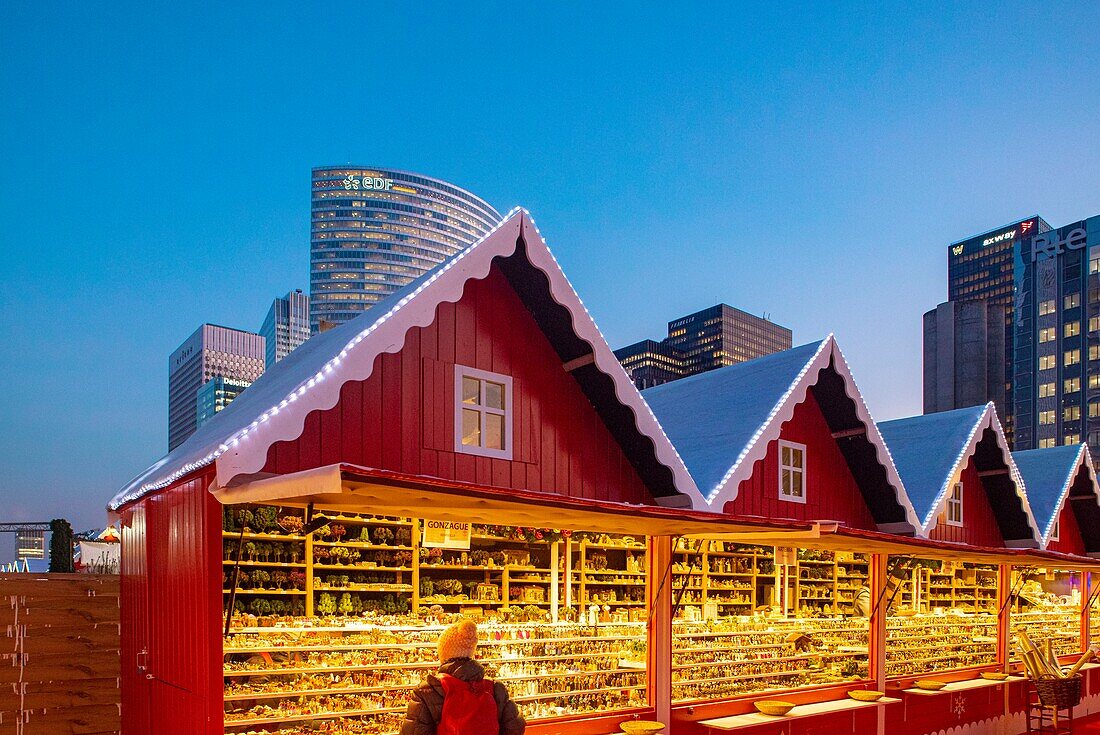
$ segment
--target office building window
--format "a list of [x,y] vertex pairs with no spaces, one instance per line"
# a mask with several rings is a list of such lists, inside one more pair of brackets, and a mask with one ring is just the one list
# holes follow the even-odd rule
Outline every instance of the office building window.
[[1063,409],[1063,420],[1068,421],[1076,420],[1080,418],[1081,411],[1079,406],[1070,406]]
[[1051,410],[1047,410],[1045,411],[1040,411],[1039,414],[1038,421],[1040,425],[1052,425],[1055,421],[1055,411]]
[[1069,337],[1077,336],[1080,332],[1080,322],[1075,320],[1064,324],[1063,331],[1063,336],[1068,338]]
[[1081,351],[1078,349],[1073,349],[1064,351],[1064,358],[1063,365],[1067,367],[1074,365],[1079,364],[1081,360]]
[[1056,367],[1056,355],[1043,355],[1039,357],[1039,370],[1051,369]]
[[945,525],[961,527],[963,524],[963,495],[964,489],[963,484],[960,482],[954,485],[946,500],[945,513]]
[[1089,389],[1100,389],[1100,375],[1088,375],[1088,385]]
[[1038,448],[1042,449],[1045,448],[1051,448],[1056,446],[1056,440],[1053,438],[1044,438],[1039,440],[1038,444]]
[[779,499],[787,501],[805,503],[806,499],[805,455],[806,451],[805,445],[780,440],[779,445],[780,454],[779,473]]
[[1043,383],[1039,385],[1038,394],[1040,398],[1056,397],[1056,385],[1053,381],[1047,383]]
[[1100,273],[1100,254],[1094,254],[1090,253],[1089,262],[1089,273],[1092,274]]
[[1052,299],[1039,302],[1038,311],[1040,316],[1051,314],[1055,312],[1055,301]]
[[1038,343],[1045,343],[1054,341],[1056,338],[1056,330],[1052,327],[1039,329]]
[[1080,305],[1080,293],[1071,293],[1064,296],[1064,309],[1070,309]]
[[1100,359],[1100,345],[1090,345],[1088,353],[1090,360],[1095,360]]
[[1100,417],[1100,403],[1096,402],[1090,402],[1088,405],[1088,414],[1089,418],[1096,418]]
[[1100,316],[1094,316],[1089,318],[1088,326],[1089,332],[1094,332],[1100,330]]
[[1075,433],[1073,434],[1067,434],[1064,438],[1063,445],[1073,445],[1080,444],[1080,435]]
[[512,381],[510,377],[478,370],[463,365],[455,365],[455,452],[507,459],[512,459]]
[[1064,380],[1063,393],[1071,393],[1079,391],[1081,386],[1080,379],[1076,377]]

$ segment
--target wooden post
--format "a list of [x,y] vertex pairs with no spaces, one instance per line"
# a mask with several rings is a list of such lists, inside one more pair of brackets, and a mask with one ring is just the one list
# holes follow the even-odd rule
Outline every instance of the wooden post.
[[652,536],[649,541],[649,552],[647,556],[648,575],[647,598],[649,612],[647,626],[647,675],[650,700],[655,709],[655,718],[661,722],[670,723],[672,690],[672,536]]
[[998,618],[998,663],[1003,671],[1008,671],[1011,647],[1011,614],[1009,600],[1012,584],[1012,569],[1010,565],[1002,564],[998,566],[998,588],[997,601],[999,613]]

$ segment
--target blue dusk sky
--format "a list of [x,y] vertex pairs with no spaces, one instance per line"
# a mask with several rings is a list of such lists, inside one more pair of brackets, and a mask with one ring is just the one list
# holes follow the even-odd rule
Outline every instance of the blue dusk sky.
[[921,313],[945,299],[947,243],[1038,212],[1055,226],[1100,213],[1100,3],[932,3],[795,5],[571,3],[162,4],[5,2],[0,5],[0,302],[2,306],[0,420],[0,520],[70,518],[78,529],[102,525],[104,504],[120,485],[165,453],[168,354],[203,321],[257,330],[273,297],[308,285],[309,168],[339,163],[384,165],[438,176],[470,189],[504,212],[518,203],[530,209],[559,260],[613,347],[664,334],[667,320],[722,301],[792,327],[797,345],[834,332],[877,419],[917,414],[921,407]]

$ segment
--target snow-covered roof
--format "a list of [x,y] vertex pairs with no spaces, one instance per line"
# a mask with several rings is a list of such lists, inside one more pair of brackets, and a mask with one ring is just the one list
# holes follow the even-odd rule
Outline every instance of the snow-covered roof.
[[1054,523],[1067,500],[1074,481],[1082,467],[1087,468],[1095,492],[1097,482],[1090,453],[1086,445],[1064,445],[1053,447],[1015,452],[1012,456],[1026,485],[1027,491],[1043,540],[1044,548],[1049,542]]
[[634,459],[665,468],[676,491],[694,503],[699,494],[687,469],[596,326],[543,239],[528,212],[516,208],[485,237],[341,326],[316,335],[269,369],[245,391],[174,450],[125,485],[107,506],[113,511],[149,493],[165,487],[197,469],[214,464],[220,488],[262,471],[271,444],[300,437],[307,414],[335,406],[343,384],[368,378],[380,353],[400,351],[410,328],[430,325],[440,303],[460,301],[466,282],[486,277],[495,259],[505,259],[522,250],[528,267],[518,277],[530,279],[534,271],[541,271],[528,290],[537,291],[545,312],[564,307],[568,318],[549,338],[587,346],[574,375],[580,375],[590,364],[611,383],[611,400],[630,411],[635,439],[627,442],[633,451],[648,455]]
[[[1015,509],[992,503],[1003,530],[1008,527],[1005,522],[1015,510],[1023,514],[1022,522],[1016,524],[1015,528],[1031,527],[1028,537],[1006,538],[1006,543],[1017,541],[1040,541],[1038,529],[1030,507],[1023,480],[1014,462],[993,404],[989,404],[881,422],[879,426],[915,507],[920,516],[925,534],[930,533],[946,499],[948,489],[958,481],[968,461],[975,453],[987,430],[992,430],[1001,456],[994,460],[1006,471],[1019,507]],[[990,484],[994,481],[987,476],[985,483]]]
[[795,407],[803,402],[825,368],[833,367],[841,381],[842,388],[853,408],[853,423],[863,430],[879,464],[885,471],[886,483],[892,492],[889,499],[891,520],[876,519],[882,527],[916,533],[920,526],[894,464],[832,334],[824,339],[770,355],[671,382],[645,390],[643,394],[688,467],[708,503],[719,508],[736,497],[740,483],[751,476],[753,463],[765,456],[769,442],[779,437],[782,424],[792,417]]

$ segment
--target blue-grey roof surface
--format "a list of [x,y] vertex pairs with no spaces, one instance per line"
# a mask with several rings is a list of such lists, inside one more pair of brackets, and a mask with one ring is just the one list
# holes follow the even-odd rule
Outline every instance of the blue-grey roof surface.
[[922,523],[926,524],[939,496],[941,490],[958,460],[974,428],[986,410],[986,405],[910,417],[877,423],[878,427],[889,449],[909,497]]
[[708,495],[718,486],[757,432],[766,422],[772,411],[793,385],[806,365],[811,362],[823,344],[822,340],[763,357],[663,384],[643,391],[643,395],[704,495]]
[[1026,487],[1032,510],[1042,534],[1046,536],[1049,525],[1057,511],[1062,492],[1070,478],[1081,450],[1081,445],[1070,445],[1014,452],[1012,455]]

